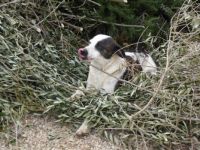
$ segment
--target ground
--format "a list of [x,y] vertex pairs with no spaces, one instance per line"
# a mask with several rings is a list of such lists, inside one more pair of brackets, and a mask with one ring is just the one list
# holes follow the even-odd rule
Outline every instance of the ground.
[[57,122],[55,122],[55,119],[50,118],[46,116],[40,117],[42,116],[34,115],[27,115],[23,120],[16,124],[20,124],[18,125],[14,125],[10,132],[8,132],[4,133],[3,138],[0,139],[0,149],[3,150],[19,150],[17,149],[24,150],[121,150],[122,148],[100,138],[100,136],[93,134],[80,138],[81,137],[76,137],[70,127],[66,126],[67,125],[64,126]]

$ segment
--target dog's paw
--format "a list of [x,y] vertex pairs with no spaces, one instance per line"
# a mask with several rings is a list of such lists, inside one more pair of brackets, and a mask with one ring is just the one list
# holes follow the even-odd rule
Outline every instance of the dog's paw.
[[78,99],[85,95],[83,92],[84,91],[79,90],[75,90],[77,91],[69,98],[74,99]]
[[78,136],[82,136],[87,135],[90,131],[88,124],[87,120],[86,122],[85,120],[76,132],[77,137]]

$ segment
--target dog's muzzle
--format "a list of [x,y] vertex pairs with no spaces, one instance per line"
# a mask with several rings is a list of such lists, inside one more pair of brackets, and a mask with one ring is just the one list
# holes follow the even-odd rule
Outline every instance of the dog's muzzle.
[[82,48],[81,47],[78,51],[79,58],[82,60],[88,60],[88,53],[86,49]]

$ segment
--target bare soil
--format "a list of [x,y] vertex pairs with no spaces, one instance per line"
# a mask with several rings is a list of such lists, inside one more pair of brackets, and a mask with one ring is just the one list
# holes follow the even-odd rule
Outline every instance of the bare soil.
[[0,150],[56,150],[121,150],[122,148],[102,139],[98,135],[92,134],[89,135],[81,138],[74,135],[74,132],[67,126],[63,126],[59,123],[56,123],[54,119],[46,117],[36,116],[38,115],[28,115],[21,121],[15,124],[12,129],[5,133],[3,133],[0,139]]

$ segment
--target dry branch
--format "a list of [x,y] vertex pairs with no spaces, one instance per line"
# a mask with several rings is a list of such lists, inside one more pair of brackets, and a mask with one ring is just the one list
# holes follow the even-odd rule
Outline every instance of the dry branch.
[[109,0],[112,1],[117,2],[121,2],[128,3],[128,0]]
[[5,3],[0,5],[0,7],[8,6],[8,5],[20,2],[22,0],[13,0],[13,1]]
[[89,21],[93,21],[105,24],[111,24],[117,26],[125,27],[136,28],[146,28],[144,26],[140,25],[132,25],[126,24],[114,23],[101,20],[91,18],[84,16],[73,15],[71,14],[62,13],[63,16],[66,16],[70,18],[71,19],[75,19],[80,20],[84,19]]

